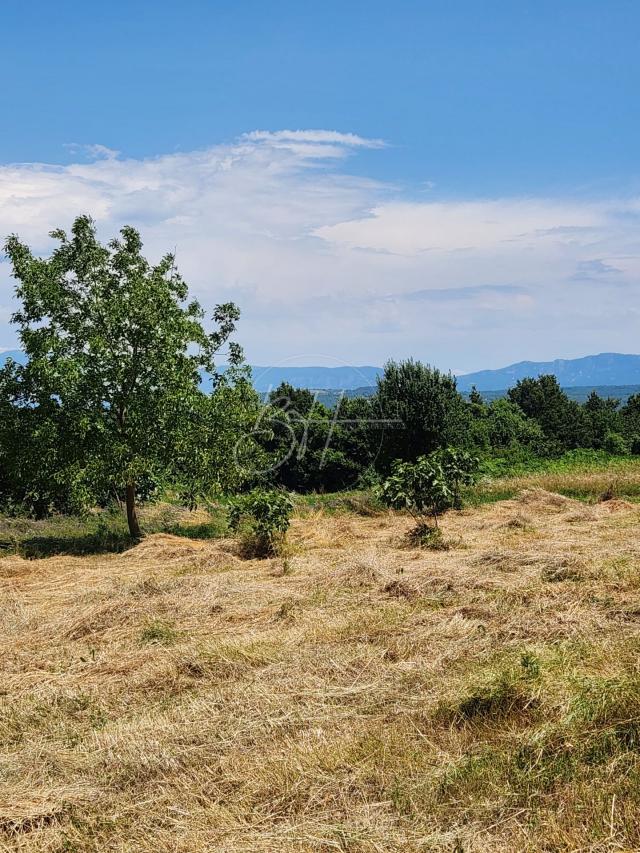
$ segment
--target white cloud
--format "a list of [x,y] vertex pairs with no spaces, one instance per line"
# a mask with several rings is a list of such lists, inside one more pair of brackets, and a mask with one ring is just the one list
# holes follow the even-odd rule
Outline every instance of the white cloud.
[[321,227],[317,233],[325,239],[348,246],[391,251],[405,255],[413,255],[429,251],[508,251],[510,242],[519,250],[541,240],[540,230],[545,229],[552,237],[558,228],[586,229],[601,228],[606,224],[606,211],[600,207],[543,199],[498,199],[466,202],[434,202],[420,203],[401,201],[392,201],[372,210],[369,217]]
[[[48,230],[68,226],[79,212],[92,213],[105,239],[126,222],[139,227],[151,257],[176,248],[179,268],[205,306],[233,297],[243,310],[240,337],[253,361],[261,364],[299,356],[309,361],[379,363],[387,357],[413,355],[446,366],[484,367],[526,357],[568,356],[602,350],[637,350],[637,320],[640,313],[640,240],[636,234],[640,210],[639,199],[498,198],[462,201],[410,200],[389,184],[349,174],[343,160],[350,152],[383,147],[384,142],[329,130],[287,130],[249,132],[232,144],[141,160],[123,158],[99,145],[83,151],[95,159],[63,166],[24,164],[0,166],[0,234],[16,232],[42,253],[49,250]],[[0,346],[11,346],[15,341],[7,325],[11,287],[6,264],[0,267]]]
[[286,147],[299,143],[314,143],[335,145],[341,147],[383,148],[387,144],[381,139],[375,139],[365,138],[352,133],[342,133],[337,131],[321,130],[291,130],[269,131],[256,130],[244,134],[242,138],[249,141],[265,142]]
[[117,159],[121,152],[103,145],[98,144],[88,145],[74,143],[70,143],[64,146],[71,154],[85,154],[87,158],[92,160],[103,159],[112,160]]

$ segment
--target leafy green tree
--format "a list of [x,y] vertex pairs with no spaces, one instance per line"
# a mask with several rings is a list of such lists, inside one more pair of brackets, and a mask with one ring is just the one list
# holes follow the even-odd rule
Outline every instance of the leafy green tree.
[[[21,368],[14,363],[8,363],[0,373],[0,500],[4,512],[24,512],[41,518],[53,511],[68,513],[81,511],[88,503],[88,489],[78,462],[78,450],[72,425],[67,413],[55,398],[43,400],[41,405],[25,404],[26,394]],[[108,489],[94,495],[97,503],[115,498],[114,493],[108,494]]]
[[369,412],[368,406],[350,401],[336,410],[331,410],[317,400],[313,393],[305,389],[297,389],[284,382],[269,395],[269,399],[260,417],[256,432],[261,445],[270,462],[265,471],[266,480],[275,485],[300,492],[319,491],[336,491],[353,485],[372,459],[367,446],[362,446],[367,437],[360,431],[361,423],[360,416]]
[[557,452],[568,449],[584,446],[584,419],[580,404],[569,399],[553,375],[542,375],[536,379],[528,378],[518,381],[515,387],[508,391],[508,399],[520,407],[526,416],[537,421],[553,449]]
[[286,411],[294,412],[298,415],[309,415],[314,409],[320,412],[326,409],[324,405],[318,401],[313,392],[305,388],[297,388],[286,382],[282,382],[278,387],[269,393],[268,401],[271,406]]
[[373,474],[373,467],[380,451],[383,432],[379,407],[375,398],[342,396],[337,405],[337,427],[333,442],[337,450],[352,462],[357,470],[358,478],[366,477]]
[[483,407],[482,412],[477,412],[471,425],[471,440],[474,447],[486,452],[495,451],[515,453],[520,450],[538,455],[545,455],[547,442],[538,422],[526,416],[519,406],[505,399],[498,399]]
[[584,424],[585,433],[582,444],[595,449],[606,449],[605,445],[608,436],[615,434],[619,435],[623,429],[623,421],[618,410],[619,400],[612,398],[602,398],[596,391],[592,391],[583,406]]
[[189,507],[194,508],[202,496],[222,495],[240,491],[254,484],[256,479],[255,472],[267,467],[266,455],[253,438],[253,427],[260,414],[261,405],[260,398],[244,372],[227,370],[210,394],[200,394],[195,399],[191,417],[176,442],[172,466],[175,473],[176,485],[181,498]]
[[[17,281],[16,295],[22,305],[12,318],[18,327],[21,346],[28,359],[26,366],[13,366],[14,403],[54,429],[55,439],[65,450],[59,464],[65,478],[72,475],[79,501],[89,502],[109,490],[124,493],[130,533],[135,537],[141,535],[135,502],[141,493],[175,476],[175,460],[202,409],[201,372],[205,371],[217,379],[214,358],[233,333],[240,312],[232,302],[218,306],[213,314],[214,331],[205,331],[203,310],[196,301],[187,302],[188,287],[178,273],[171,253],[152,266],[143,256],[140,235],[131,226],[123,227],[118,238],[103,246],[98,240],[92,219],[80,215],[73,224],[70,236],[60,229],[51,233],[59,244],[48,259],[37,258],[17,236],[8,237],[5,247]],[[243,357],[237,344],[229,342],[228,361],[237,366]]]
[[427,517],[433,518],[434,527],[438,525],[438,516],[447,509],[460,507],[462,502],[462,485],[472,484],[479,461],[465,451],[450,448],[446,448],[426,456],[421,456],[412,463],[397,460],[392,464],[389,476],[384,480],[377,491],[382,501],[391,508],[408,511],[420,525]]
[[457,390],[455,378],[436,369],[413,360],[400,362],[390,361],[385,365],[383,376],[378,379],[377,393],[372,401],[381,418],[387,420],[378,461],[382,470],[388,470],[393,460],[414,461],[421,456],[448,445],[462,445],[466,442],[470,415],[462,397]]
[[469,402],[475,405],[482,405],[484,402],[482,395],[481,395],[474,384],[469,393]]
[[613,431],[608,431],[605,435],[602,442],[602,449],[613,455],[620,455],[620,456],[628,454],[630,449],[629,444],[621,434]]

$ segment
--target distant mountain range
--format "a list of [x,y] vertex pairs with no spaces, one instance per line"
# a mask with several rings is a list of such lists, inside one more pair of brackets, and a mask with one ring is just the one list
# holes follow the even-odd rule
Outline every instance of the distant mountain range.
[[312,367],[276,367],[252,366],[253,382],[256,390],[263,392],[275,388],[283,382],[287,382],[293,386],[314,389],[351,390],[357,388],[371,386],[375,387],[377,377],[383,373],[382,368],[370,366]]
[[[382,374],[382,368],[370,366],[310,367],[288,366],[254,366],[252,370],[254,386],[259,392],[266,392],[278,387],[283,381],[295,387],[317,389],[350,390],[362,387],[375,386],[377,376]],[[0,366],[10,357],[20,363],[24,363],[24,354],[16,349],[0,353]]]
[[587,386],[607,386],[612,385],[623,386],[640,384],[640,355],[609,353],[603,353],[575,359],[560,359],[548,362],[538,362],[524,361],[496,370],[485,370],[457,377],[458,388],[462,391],[469,391],[474,384],[479,392],[503,390],[512,387],[520,379],[539,376],[543,374],[554,374],[562,387]]
[[[500,369],[480,371],[456,377],[459,391],[468,392],[474,385],[481,393],[494,392],[489,396],[513,386],[520,379],[548,374],[554,374],[563,388],[578,388],[583,392],[591,388],[640,385],[640,355],[609,353],[604,353],[575,359],[562,359],[546,362],[523,361]],[[296,387],[337,391],[357,392],[365,394],[375,388],[377,377],[382,374],[382,368],[371,366],[324,367],[320,366],[302,367],[252,366],[254,385],[259,392],[267,392],[285,381]],[[19,351],[0,352],[0,365],[8,356],[22,362],[25,356]],[[615,396],[620,396],[620,389]]]

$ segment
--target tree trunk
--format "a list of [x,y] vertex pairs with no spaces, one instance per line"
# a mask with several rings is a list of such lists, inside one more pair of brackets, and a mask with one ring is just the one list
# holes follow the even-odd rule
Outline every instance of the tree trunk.
[[141,531],[137,515],[135,499],[135,486],[132,482],[126,485],[126,506],[127,518],[130,535],[135,539],[141,538]]

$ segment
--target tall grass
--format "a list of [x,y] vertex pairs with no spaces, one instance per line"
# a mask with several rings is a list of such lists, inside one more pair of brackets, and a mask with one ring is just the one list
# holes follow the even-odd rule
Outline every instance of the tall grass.
[[466,492],[467,503],[475,505],[513,498],[521,490],[538,488],[557,493],[579,500],[593,503],[603,499],[617,498],[632,501],[640,501],[640,457],[618,457],[599,451],[573,451],[557,459],[547,460],[536,460],[526,464],[520,463],[497,475],[493,472],[490,464],[485,464],[480,481]]

